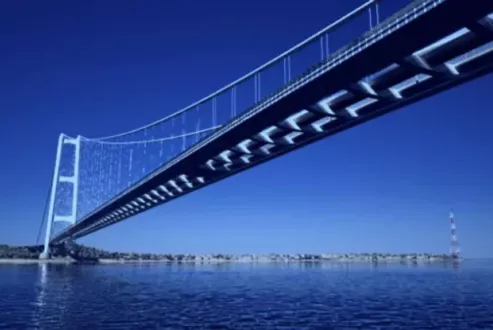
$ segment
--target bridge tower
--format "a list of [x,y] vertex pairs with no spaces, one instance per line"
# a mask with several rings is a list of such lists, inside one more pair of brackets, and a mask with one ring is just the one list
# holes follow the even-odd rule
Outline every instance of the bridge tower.
[[[39,258],[48,259],[50,255],[49,246],[52,231],[53,223],[58,222],[67,222],[71,224],[75,224],[77,217],[78,187],[79,183],[79,171],[80,149],[80,136],[73,138],[69,137],[64,134],[60,134],[58,141],[55,164],[49,201],[47,224],[45,234],[44,245],[44,249]],[[58,184],[63,182],[70,184],[72,187],[71,214],[62,216],[55,214],[55,203]],[[66,147],[72,145],[74,157],[72,176],[64,176],[60,175],[60,166],[65,146]]]
[[460,259],[460,252],[459,245],[456,233],[456,226],[453,213],[451,209],[450,213],[450,217],[451,235],[451,246],[450,250],[452,258],[456,260]]

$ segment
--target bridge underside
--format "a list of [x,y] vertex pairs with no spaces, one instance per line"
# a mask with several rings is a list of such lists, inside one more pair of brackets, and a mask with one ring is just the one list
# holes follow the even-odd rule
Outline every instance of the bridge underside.
[[337,133],[493,71],[493,1],[479,0],[447,0],[417,18],[411,8],[401,14],[402,22],[396,27],[384,22],[374,30],[312,69],[281,90],[258,103],[254,108],[227,124],[214,134],[178,156],[135,186],[119,195],[52,239],[52,244],[71,238],[76,239],[172,200],[200,188],[318,140]]

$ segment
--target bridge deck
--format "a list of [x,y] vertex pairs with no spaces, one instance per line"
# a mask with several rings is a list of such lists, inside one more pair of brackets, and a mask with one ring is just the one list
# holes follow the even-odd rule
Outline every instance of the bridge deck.
[[70,238],[78,238],[222,179],[306,145],[475,78],[490,72],[493,68],[493,1],[475,0],[425,0],[415,2],[393,17],[314,67],[289,85],[260,102],[253,108],[224,126],[211,136],[179,155],[133,187],[119,195],[53,238],[51,243],[58,243]]

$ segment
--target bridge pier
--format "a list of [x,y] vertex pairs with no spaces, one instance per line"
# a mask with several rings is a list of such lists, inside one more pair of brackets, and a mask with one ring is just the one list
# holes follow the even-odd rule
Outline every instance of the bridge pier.
[[40,254],[39,259],[45,260],[49,259],[49,250],[48,250],[45,248],[43,252]]

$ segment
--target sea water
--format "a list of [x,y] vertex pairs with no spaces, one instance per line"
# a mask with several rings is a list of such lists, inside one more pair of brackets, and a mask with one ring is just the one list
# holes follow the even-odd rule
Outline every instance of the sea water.
[[417,265],[354,263],[270,263],[172,264],[158,263],[95,265],[0,265],[0,329],[7,329],[283,329],[493,329],[493,261],[466,261],[458,266],[447,264]]

